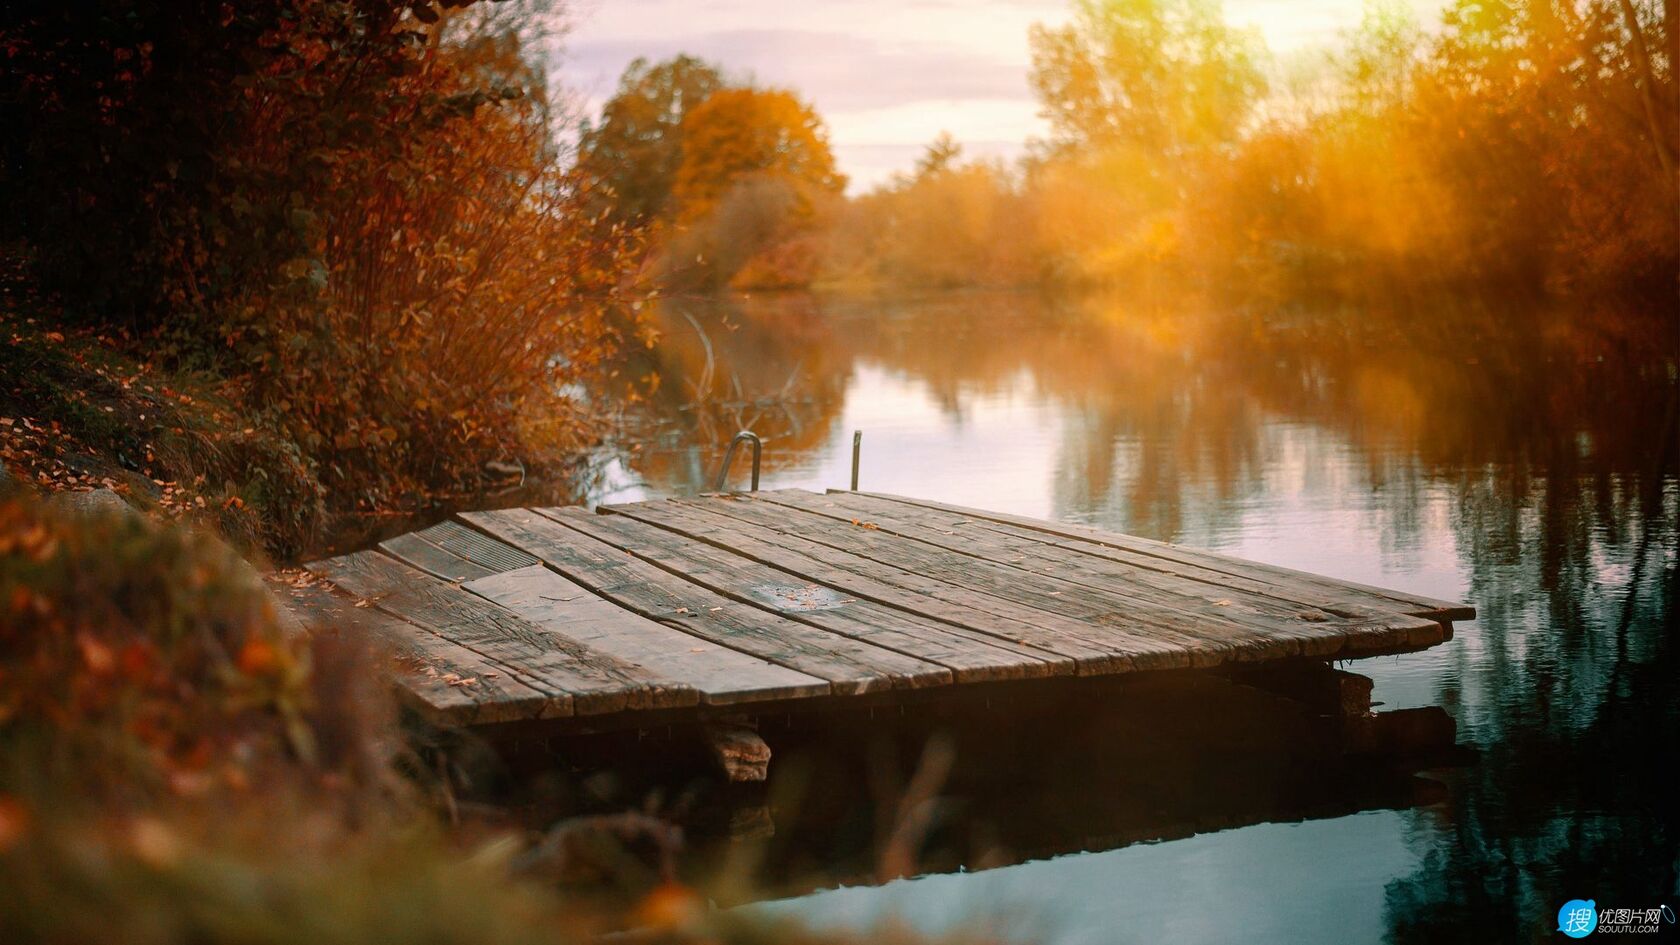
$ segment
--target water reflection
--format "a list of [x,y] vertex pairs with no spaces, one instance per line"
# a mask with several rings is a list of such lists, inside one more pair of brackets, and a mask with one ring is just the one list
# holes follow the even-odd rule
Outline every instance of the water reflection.
[[[748,425],[767,437],[766,486],[839,487],[847,479],[851,429],[865,430],[862,486],[1104,526],[1476,604],[1483,616],[1444,648],[1360,666],[1389,705],[1442,705],[1452,712],[1483,762],[1455,775],[1445,804],[1386,816],[1384,833],[1405,849],[1370,874],[1286,853],[1300,835],[1249,828],[1102,855],[1133,866],[1103,881],[1124,885],[1194,854],[1211,869],[1271,849],[1290,884],[1343,893],[1361,921],[1394,941],[1503,940],[1543,932],[1560,902],[1578,896],[1633,906],[1680,893],[1680,807],[1669,771],[1680,751],[1680,701],[1673,625],[1680,491],[1676,475],[1675,361],[1596,347],[1540,312],[1521,319],[1475,304],[1391,312],[1303,311],[1260,318],[1125,301],[956,294],[911,300],[839,300],[804,297],[668,305],[660,315],[667,336],[642,365],[662,378],[632,453],[596,492],[603,501],[703,490],[733,429]],[[945,888],[973,888],[974,877],[892,886],[889,901],[915,915],[944,915]],[[1311,826],[1319,842],[1358,848],[1372,821],[1344,815]],[[1007,896],[1044,903],[1065,880],[1026,868]],[[1189,914],[1207,907],[1197,886],[1151,892],[1153,908]],[[1241,901],[1243,878],[1229,875],[1227,892]]]
[[[1266,942],[1341,943],[1381,941],[1385,932],[1383,882],[1418,868],[1419,856],[1405,841],[1401,813],[1383,811],[1297,824],[1269,824],[1160,844],[1029,863],[976,874],[927,876],[874,889],[852,888],[755,907],[768,915],[797,915],[822,928],[866,929],[897,921],[929,934],[973,927],[986,940],[1091,945],[1164,942]],[[1337,877],[1332,885],[1318,879],[1327,873]]]

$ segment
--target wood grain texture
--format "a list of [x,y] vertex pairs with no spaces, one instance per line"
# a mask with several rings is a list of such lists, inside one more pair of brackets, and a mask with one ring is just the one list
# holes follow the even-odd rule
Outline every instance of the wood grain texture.
[[1008,561],[1012,566],[1037,573],[1052,575],[1092,589],[1121,588],[1141,606],[1157,606],[1188,614],[1210,628],[1236,623],[1250,631],[1299,641],[1303,656],[1334,657],[1440,642],[1445,631],[1440,621],[1406,614],[1394,606],[1375,607],[1348,601],[1319,605],[1259,592],[1252,583],[1229,575],[1220,580],[1193,578],[1177,572],[1161,570],[987,528],[976,528],[971,520],[936,510],[909,509],[871,497],[842,494],[827,496],[852,514],[885,514],[891,523],[904,524],[925,536],[930,531],[970,547],[975,554]]
[[628,503],[592,514],[580,508],[518,509],[473,513],[382,542],[379,548],[308,565],[369,606],[320,588],[278,589],[284,605],[308,631],[364,634],[397,654],[399,688],[410,705],[434,721],[468,725],[572,718],[589,730],[638,724],[637,719],[719,720],[706,706],[729,707],[730,716],[762,705],[777,713],[804,700],[942,687],[947,685],[1274,662],[1282,669],[1313,661],[1419,650],[1448,638],[1451,620],[1474,614],[1467,606],[1090,529],[871,493],[776,490]]
[[308,633],[340,635],[372,643],[376,651],[388,651],[392,658],[395,688],[409,705],[431,722],[449,725],[470,725],[540,718],[554,695],[521,681],[514,670],[428,630],[369,607],[356,606],[357,599],[322,585],[277,590],[277,598]]
[[723,705],[825,695],[831,690],[828,682],[710,642],[636,614],[593,593],[542,565],[538,564],[469,582],[464,588],[568,639],[647,670],[662,679],[693,689],[708,704]]
[[539,563],[537,558],[512,546],[452,520],[445,520],[417,533],[443,549],[463,559],[495,573],[501,573],[525,568]]
[[690,688],[667,683],[644,670],[550,632],[494,604],[377,552],[358,552],[307,566],[346,590],[373,601],[379,609],[413,623],[514,670],[520,681],[553,695],[542,716],[586,715],[693,704],[699,696]]
[[[574,509],[537,510],[560,522],[734,600],[763,607],[791,619],[840,635],[869,643],[948,668],[957,682],[999,681],[1071,673],[1074,664],[1068,658],[928,618],[916,612],[842,595],[800,573],[780,570],[718,548],[693,541],[659,527],[613,515],[596,515]],[[811,600],[824,601],[823,606],[803,606]]]
[[1029,645],[1073,660],[1080,674],[1095,675],[1135,668],[1128,655],[1116,652],[1105,643],[1086,640],[1085,627],[1007,601],[949,587],[907,570],[880,565],[868,559],[711,511],[728,500],[711,498],[694,505],[662,500],[606,507],[611,513],[646,522],[836,589],[850,596],[915,611],[928,617],[1011,642]]
[[1217,574],[1245,578],[1272,588],[1274,593],[1309,596],[1322,593],[1327,600],[1346,599],[1363,600],[1374,607],[1437,620],[1452,621],[1474,619],[1475,607],[1461,602],[1446,601],[1399,590],[1375,587],[1345,580],[1075,524],[1053,522],[1014,515],[967,508],[929,500],[877,493],[852,493],[885,501],[946,512],[960,519],[998,523],[1091,546],[1132,553]]
[[521,548],[572,581],[636,613],[701,638],[828,681],[836,695],[941,685],[952,681],[948,668],[810,627],[722,596],[526,508],[495,512],[465,513],[460,519],[485,533]]
[[400,535],[379,543],[379,549],[395,558],[444,581],[459,583],[490,575],[496,572],[457,556],[430,541],[421,532]]
[[771,504],[736,495],[727,499],[671,500],[686,509],[759,527],[754,534],[771,543],[794,548],[809,557],[865,574],[996,617],[1005,626],[1039,627],[1054,634],[1054,639],[1082,640],[1118,658],[1110,671],[1188,668],[1200,643],[1124,626],[1113,620],[1094,620],[1024,603],[1011,596],[1017,577],[1009,571],[990,567],[975,568],[967,558],[940,550],[911,547],[907,553],[914,561],[889,562],[870,556],[880,548],[881,536],[867,529],[815,527],[807,520]]
[[1444,631],[1435,621],[1392,613],[1363,618],[1344,618],[1325,611],[1229,590],[1217,597],[1209,585],[1197,584],[1189,594],[1174,586],[1172,576],[1100,561],[1095,568],[1071,556],[1061,559],[1036,551],[1040,546],[1015,546],[998,536],[915,520],[917,511],[869,508],[848,495],[821,496],[799,490],[760,494],[760,501],[812,513],[867,533],[875,555],[916,562],[919,569],[938,567],[947,580],[1009,583],[1007,594],[1039,608],[1092,620],[1144,627],[1152,634],[1196,643],[1191,665],[1276,659],[1295,656],[1332,657],[1363,652],[1382,652],[1439,641]]

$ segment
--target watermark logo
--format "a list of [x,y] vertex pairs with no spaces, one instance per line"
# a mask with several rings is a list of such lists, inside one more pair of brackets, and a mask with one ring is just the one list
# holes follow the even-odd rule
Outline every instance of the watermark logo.
[[1649,908],[1597,908],[1595,900],[1576,900],[1567,901],[1558,911],[1556,930],[1571,938],[1583,938],[1596,932],[1600,934],[1627,933],[1657,933],[1662,925],[1676,924],[1676,912],[1667,904]]
[[1595,901],[1577,899],[1566,902],[1558,911],[1558,930],[1571,938],[1582,938],[1592,933],[1597,928],[1598,918]]

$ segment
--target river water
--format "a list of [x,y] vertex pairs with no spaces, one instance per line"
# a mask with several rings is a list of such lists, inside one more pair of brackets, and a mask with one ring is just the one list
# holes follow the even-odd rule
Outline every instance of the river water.
[[[894,922],[937,934],[977,924],[1003,939],[1054,943],[1278,941],[1307,942],[1521,941],[1555,938],[1558,907],[1571,898],[1619,908],[1680,907],[1680,684],[1674,624],[1680,484],[1675,465],[1674,362],[1568,330],[1557,313],[1467,303],[1378,311],[1303,307],[1265,317],[1206,312],[1186,303],[955,293],[908,299],[779,297],[665,304],[656,316],[663,335],[637,370],[657,373],[634,443],[607,449],[591,500],[609,502],[708,490],[727,437],[746,426],[766,437],[763,487],[845,487],[854,429],[863,431],[860,487],[1091,525],[1476,605],[1481,617],[1429,652],[1358,662],[1385,708],[1444,707],[1472,761],[1420,773],[1442,788],[1405,801],[1316,795],[1311,804],[1249,803],[1184,830],[1185,799],[1154,843],[1129,812],[1125,831],[1102,822],[1132,801],[1096,771],[1086,792],[1114,791],[1113,801],[1081,807],[1079,829],[996,864],[958,852],[909,879],[847,886],[843,870],[813,892],[748,908],[853,930]],[[1284,751],[1231,776],[1311,780],[1315,763]],[[1001,806],[980,800],[950,815],[955,822]],[[1079,798],[1082,759],[1066,759]],[[1016,784],[1016,802],[1038,789]]]

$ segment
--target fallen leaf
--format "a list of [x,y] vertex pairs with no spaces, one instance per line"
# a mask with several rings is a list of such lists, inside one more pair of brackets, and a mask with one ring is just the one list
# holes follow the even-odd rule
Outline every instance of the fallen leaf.
[[239,652],[236,662],[241,672],[249,676],[263,675],[272,671],[279,663],[279,652],[265,640],[257,637],[251,637],[245,641]]
[[15,798],[5,795],[0,795],[0,854],[4,853],[22,839],[28,830],[30,821],[28,810]]
[[139,860],[155,868],[169,867],[179,859],[182,844],[175,832],[160,820],[149,817],[137,819],[132,825],[129,839],[132,851]]
[[83,633],[78,636],[77,643],[84,661],[90,671],[96,675],[103,675],[111,671],[115,662],[114,654],[106,644],[87,634]]

